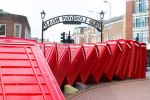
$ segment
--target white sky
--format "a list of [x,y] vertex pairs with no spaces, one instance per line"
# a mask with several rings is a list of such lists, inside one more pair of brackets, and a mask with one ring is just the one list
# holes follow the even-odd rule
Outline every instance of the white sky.
[[[88,11],[100,12],[102,9],[105,13],[106,11],[104,19],[108,19],[109,17],[110,12],[109,8],[109,4],[107,4],[103,2],[105,0],[0,0],[0,9],[2,9],[7,12],[15,14],[23,15],[27,17],[30,25],[31,27],[31,32],[32,36],[41,38],[41,17],[40,13],[41,13],[43,9],[46,13],[46,15],[45,20],[61,15],[71,14],[75,14],[87,16],[92,18],[97,19],[97,14]],[[60,33],[64,32],[68,32],[70,30],[72,34],[74,26],[76,25],[70,25],[56,24],[44,32],[44,38],[47,38],[51,41],[55,41],[59,42],[60,40]],[[121,15],[125,13],[125,10],[126,0],[109,0],[107,1],[111,3],[111,15],[112,17]]]

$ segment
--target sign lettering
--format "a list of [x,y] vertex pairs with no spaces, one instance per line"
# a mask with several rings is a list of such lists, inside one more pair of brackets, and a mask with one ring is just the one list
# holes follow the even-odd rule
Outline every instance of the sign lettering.
[[88,17],[79,15],[62,15],[64,16],[60,16],[52,18],[44,22],[44,29],[48,29],[47,28],[59,23],[70,24],[76,24],[74,23],[79,24],[84,23],[92,26],[96,28],[97,28],[98,31],[101,31],[101,27],[102,23],[98,21]]

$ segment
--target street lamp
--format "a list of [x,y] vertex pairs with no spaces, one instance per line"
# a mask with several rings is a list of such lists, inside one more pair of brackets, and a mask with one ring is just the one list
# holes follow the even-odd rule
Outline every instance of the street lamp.
[[102,10],[100,13],[100,19],[103,19],[104,17],[104,12]]
[[42,25],[42,34],[41,41],[43,44],[43,38],[44,26],[44,20],[46,13],[45,14],[44,9],[41,13]]
[[97,13],[97,21],[98,19],[98,14],[101,14],[99,15],[100,17],[101,28],[101,32],[100,30],[101,34],[101,43],[102,41],[102,34],[103,28],[103,24],[104,12],[103,11],[99,12],[89,11],[90,12]]
[[109,18],[110,16],[109,21],[109,25],[110,23],[109,28],[108,39],[109,41],[109,34],[111,34],[111,3],[106,0],[104,0],[104,4],[105,3],[109,4],[109,12],[110,10]]
[[102,36],[103,28],[103,24],[104,12],[102,11],[101,10],[100,15],[101,27],[101,43],[102,41]]

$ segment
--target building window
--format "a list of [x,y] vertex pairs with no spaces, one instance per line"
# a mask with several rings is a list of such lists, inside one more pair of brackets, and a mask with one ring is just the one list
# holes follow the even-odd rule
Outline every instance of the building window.
[[110,41],[112,38],[112,36],[109,36]]
[[148,37],[148,31],[140,31],[138,32],[133,32],[133,39],[138,41],[148,43],[148,39],[149,35]]
[[6,24],[0,24],[0,36],[6,36]]
[[148,27],[149,19],[148,21],[148,17],[149,16],[145,17],[145,27]]
[[143,28],[146,27],[144,28],[148,27],[148,16],[146,15],[142,15],[144,16],[134,16],[133,19],[133,28]]
[[107,41],[108,40],[108,36],[105,36],[104,39],[104,41]]
[[85,34],[84,37],[84,42],[87,43],[89,42],[89,34]]
[[99,37],[96,36],[95,39],[95,43],[98,42],[99,42]]
[[21,24],[14,24],[14,37],[21,37]]
[[76,43],[79,44],[80,42],[80,37],[76,37]]
[[121,34],[119,32],[117,36],[116,34],[115,40],[120,39],[121,39]]
[[136,27],[140,27],[140,18],[136,18]]
[[147,0],[136,0],[136,13],[147,12],[148,5],[146,4],[148,3]]
[[25,38],[31,38],[30,33],[27,27],[25,29]]
[[136,19],[137,18],[133,17],[133,28],[136,28]]
[[148,36],[149,38],[148,33],[149,32],[145,32],[144,34],[143,32],[143,42],[148,42]]

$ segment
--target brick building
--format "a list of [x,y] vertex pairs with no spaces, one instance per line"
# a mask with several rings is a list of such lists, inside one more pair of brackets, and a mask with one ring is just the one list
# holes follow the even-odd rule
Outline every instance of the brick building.
[[147,43],[149,43],[150,41],[149,24],[147,23],[150,23],[149,18],[149,9],[148,11],[149,5],[148,7],[149,3],[148,0],[127,0],[126,3],[126,27],[125,31],[126,29],[127,39],[131,39],[131,38],[135,40]]
[[28,22],[27,17],[20,15],[13,14],[6,12],[1,9],[0,10],[0,37],[12,37],[27,38],[31,38],[30,29],[31,31],[30,26]]
[[103,41],[111,40],[122,39],[126,39],[125,28],[125,18],[123,15],[121,16],[114,17],[109,20],[104,21],[103,38]]
[[84,42],[89,43],[94,43],[102,41],[101,40],[100,35],[101,35],[99,31],[96,31],[98,30],[90,26],[87,27],[89,28],[86,28],[84,32],[85,34],[85,39],[86,41]]
[[[124,16],[120,16],[109,19],[104,21],[103,37],[103,41],[111,40],[122,39],[133,39],[137,41],[144,42],[147,44],[147,63],[149,67],[150,65],[150,30],[149,32],[150,28],[150,1],[148,0],[126,0],[126,12]],[[86,42],[93,42],[93,40],[92,36],[93,36],[97,35],[95,34],[101,34],[91,30],[96,30],[96,29],[91,27],[87,29],[86,29],[84,33],[84,34],[88,33],[87,34],[87,36],[91,36],[92,37],[87,38],[91,41],[83,41]],[[97,42],[100,42],[100,40],[99,38]],[[84,40],[87,40],[85,36],[85,38]],[[100,35],[97,37],[100,38]],[[94,42],[96,42],[95,40]]]
[[84,43],[85,40],[84,31],[86,27],[76,27],[74,30],[72,37],[74,41],[74,43],[78,44],[83,43]]
[[[106,20],[103,22],[104,24],[102,36],[102,41],[112,40],[121,39],[126,39],[125,28],[124,29],[125,25],[125,17],[123,16],[116,16],[118,17],[114,17],[109,20]],[[77,27],[74,29],[74,33],[73,36],[76,44],[77,43],[92,43],[101,42],[101,33],[97,31],[98,30],[93,27],[89,26],[87,28]],[[82,33],[81,31],[82,29]]]
[[[103,40],[103,41],[119,39],[132,39],[143,42],[147,43],[148,47],[149,50],[150,48],[150,30],[149,32],[150,24],[150,16],[149,18],[150,10],[148,9],[150,5],[150,4],[149,0],[127,0],[126,3],[126,11],[125,15],[112,18],[104,21],[104,28],[102,36]],[[98,32],[96,31],[91,31],[91,33],[85,32],[83,33],[88,33],[87,36],[89,36],[89,39],[87,40],[92,40],[87,42],[93,42],[100,41],[100,36]],[[91,27],[87,29],[85,30],[96,30]],[[95,39],[96,39],[98,40],[94,40]],[[86,42],[88,41],[84,41]]]
[[130,39],[131,38],[138,41],[145,42],[147,45],[147,65],[150,66],[150,30],[149,32],[150,26],[150,11],[149,6],[150,8],[150,4],[149,0],[127,0],[126,3],[126,27],[125,31],[126,29],[127,39]]
[[90,26],[86,27],[76,27],[74,30],[72,37],[74,39],[74,43],[78,44],[83,43],[93,43],[100,42],[100,33],[94,28]]

